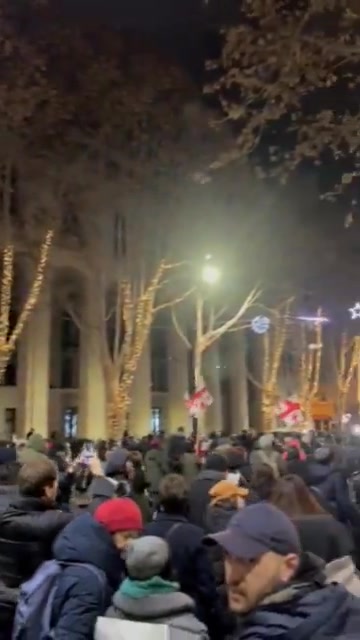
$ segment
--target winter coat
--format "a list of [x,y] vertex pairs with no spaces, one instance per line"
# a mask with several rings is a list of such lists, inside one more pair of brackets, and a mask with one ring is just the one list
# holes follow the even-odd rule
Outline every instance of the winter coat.
[[326,568],[320,559],[310,554],[303,554],[298,572],[293,581],[266,597],[257,607],[241,620],[241,626],[233,638],[237,640],[286,640],[334,640],[353,640],[358,634],[357,629],[360,623],[360,600],[349,593],[343,585],[337,584],[328,584],[329,579],[326,575]]
[[129,620],[138,622],[167,625],[174,630],[185,632],[192,636],[206,640],[208,636],[206,628],[194,615],[195,605],[191,598],[178,590],[166,591],[161,592],[161,588],[155,589],[151,586],[162,582],[165,586],[169,583],[157,578],[141,583],[127,579],[113,597],[112,605],[106,613],[106,617]]
[[[56,640],[90,640],[93,636],[93,632],[97,617],[104,614],[111,602],[111,598],[121,579],[124,568],[119,552],[115,546],[110,535],[103,526],[96,522],[90,514],[86,513],[73,520],[62,532],[58,537],[53,546],[53,554],[56,560],[63,563],[76,563],[65,566],[59,580],[53,605],[52,620],[53,633]],[[90,571],[84,564],[91,564],[103,572],[105,587],[97,575]]]
[[6,587],[3,583],[0,582],[0,640],[10,640],[12,636],[12,630],[16,607],[19,596],[19,590]]
[[[213,534],[225,530],[230,519],[238,510],[230,504],[221,504],[209,505],[207,511],[206,525],[207,523],[206,532],[209,534]],[[208,552],[212,562],[217,586],[222,595],[225,591],[224,563],[223,553],[220,547],[216,545],[209,547]]]
[[52,557],[52,545],[55,538],[58,534],[72,519],[72,515],[53,508],[49,508],[41,499],[20,497],[9,506],[0,516],[0,573],[1,579],[7,587],[16,588],[33,574],[42,562]]
[[153,512],[151,508],[149,499],[148,495],[144,492],[142,493],[138,493],[132,490],[129,496],[138,506],[141,512],[143,521],[144,523],[148,523],[152,521]]
[[195,614],[210,630],[215,630],[217,623],[221,629],[217,629],[220,637],[223,630],[224,618],[216,588],[216,584],[210,559],[203,543],[203,530],[189,523],[185,517],[166,514],[159,512],[155,520],[144,528],[144,535],[158,536],[166,540],[170,546],[172,564],[182,592],[186,594],[195,601],[196,607]]
[[354,544],[349,529],[329,515],[315,515],[313,516],[302,516],[293,520],[298,530],[303,551],[312,553],[322,559],[327,563],[331,562],[335,559],[353,555],[354,549]]
[[345,524],[349,523],[355,527],[360,527],[360,512],[351,502],[346,479],[342,472],[330,464],[320,463],[316,461],[312,461],[309,466],[308,471],[308,482],[316,495],[318,494],[324,498],[336,512],[338,519]]
[[6,510],[12,502],[16,501],[19,497],[18,486],[16,485],[0,485],[0,514]]
[[164,453],[161,449],[157,448],[151,448],[145,455],[144,459],[144,463],[146,471],[146,478],[149,485],[149,489],[151,493],[158,493],[160,483],[162,479],[167,472],[167,469],[165,463],[165,457]]
[[210,502],[209,490],[220,481],[226,479],[226,474],[222,472],[213,470],[202,470],[199,474],[191,486],[189,492],[189,521],[193,524],[205,529],[206,527],[206,520],[207,508]]
[[[212,545],[208,547],[208,554],[211,560],[215,577],[217,590],[220,600],[221,605],[225,613],[225,621],[227,632],[229,633],[236,627],[236,618],[229,612],[227,604],[227,592],[225,584],[224,555],[222,549],[217,545]],[[220,503],[215,505],[209,505],[207,512],[207,533],[212,534],[225,530],[230,519],[236,513],[237,509],[230,504],[224,503]]]
[[183,476],[189,488],[195,480],[199,473],[199,467],[197,461],[195,453],[185,453],[182,458],[183,472]]
[[360,621],[360,599],[348,593],[344,586],[336,584],[329,585],[303,584],[290,585],[281,591],[270,596],[259,606],[243,620],[240,630],[234,637],[240,640],[284,640],[327,640],[353,640],[358,637]]

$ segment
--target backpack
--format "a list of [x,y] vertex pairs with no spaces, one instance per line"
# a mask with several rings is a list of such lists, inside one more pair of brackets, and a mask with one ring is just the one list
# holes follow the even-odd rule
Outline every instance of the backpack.
[[21,585],[19,598],[16,609],[12,636],[12,640],[48,640],[52,638],[51,627],[51,621],[53,609],[53,604],[59,579],[64,569],[68,566],[77,566],[86,567],[87,570],[97,576],[105,598],[106,584],[106,578],[104,572],[94,566],[89,564],[71,563],[61,563],[55,560],[51,560],[42,563],[31,579]]

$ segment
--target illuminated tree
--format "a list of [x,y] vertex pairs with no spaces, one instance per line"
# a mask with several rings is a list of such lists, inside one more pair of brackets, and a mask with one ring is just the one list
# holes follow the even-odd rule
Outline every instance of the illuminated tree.
[[[33,144],[33,128],[39,115],[39,110],[43,111],[41,118],[45,120],[44,103],[50,108],[52,101],[44,75],[43,58],[28,39],[22,37],[9,3],[0,2],[0,26],[1,30],[0,59],[1,70],[0,105],[0,270],[0,382],[3,377],[8,363],[30,314],[36,305],[41,290],[47,261],[53,238],[53,232],[42,218],[41,227],[28,217],[25,224],[25,211],[29,213],[28,205],[20,197],[22,178],[19,171],[24,162],[27,151]],[[35,240],[36,254],[34,272],[31,276],[32,264],[28,270],[30,274],[28,290],[20,305],[15,325],[11,326],[10,318],[14,296],[14,274],[19,255],[29,258],[33,255],[34,245],[23,230],[32,227],[32,241]],[[35,196],[31,204],[32,211],[39,210],[39,198]]]
[[[299,396],[302,409],[306,421],[311,421],[311,404],[318,394],[319,388],[323,347],[323,326],[321,321],[315,321],[308,327],[304,322],[300,327],[300,343],[299,366]],[[318,318],[322,318],[322,312],[320,308],[317,313]]]
[[[217,309],[213,303],[205,299],[202,294],[201,288],[195,287],[194,291],[190,291],[186,296],[187,298],[190,293],[190,302],[193,297],[195,302],[195,316],[194,321],[189,322],[189,331],[184,328],[178,318],[175,306],[172,306],[172,318],[174,326],[179,336],[188,349],[192,351],[193,357],[193,379],[195,388],[200,389],[204,381],[203,368],[203,358],[205,353],[224,335],[228,332],[241,330],[249,326],[249,320],[247,316],[248,311],[255,305],[259,298],[261,293],[257,288],[252,289],[240,305],[240,306],[234,314],[229,314],[228,309],[223,307]],[[204,427],[204,416],[200,415],[198,419],[198,435],[202,434]],[[188,337],[192,334],[192,340]]]
[[289,326],[289,315],[292,299],[290,299],[276,309],[271,311],[271,324],[268,332],[258,336],[261,348],[260,349],[262,364],[261,379],[257,380],[252,373],[248,372],[249,380],[261,391],[261,401],[262,427],[264,431],[272,431],[276,405],[278,400],[281,395],[279,387],[279,376],[281,372],[282,357],[288,336]]
[[[238,24],[228,28],[225,33],[222,53],[219,60],[209,63],[209,70],[214,73],[214,79],[206,90],[217,95],[227,119],[237,121],[237,144],[215,162],[213,169],[235,159],[247,159],[258,148],[269,151],[270,171],[284,177],[305,158],[321,163],[321,154],[325,150],[336,160],[348,157],[356,158],[359,147],[357,134],[359,123],[357,104],[360,12],[347,2],[328,0],[313,0],[291,3],[284,0],[245,0],[241,5]],[[348,174],[342,181],[350,183],[353,174]],[[338,99],[341,94],[341,105]]]
[[[360,354],[360,337],[355,337],[350,340],[346,334],[344,333],[341,338],[337,368],[337,389],[338,393],[337,410],[340,420],[346,412],[346,405],[350,387],[356,373],[359,375]],[[357,387],[360,388],[360,383]]]

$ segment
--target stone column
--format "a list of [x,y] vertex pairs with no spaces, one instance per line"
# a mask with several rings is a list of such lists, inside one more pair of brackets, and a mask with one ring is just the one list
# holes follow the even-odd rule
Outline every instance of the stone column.
[[244,333],[238,332],[229,336],[231,348],[231,357],[229,358],[230,376],[231,410],[231,432],[236,433],[249,428],[249,415],[248,392],[247,370],[246,363],[246,337]]
[[223,411],[222,404],[221,381],[221,368],[219,346],[217,342],[207,351],[205,353],[203,357],[203,371],[206,385],[213,398],[213,404],[207,409],[205,417],[205,423],[207,432],[216,431],[222,431],[223,427]]
[[145,346],[139,362],[132,390],[132,402],[130,412],[129,429],[132,436],[141,437],[148,434],[151,429],[152,390],[151,389],[151,368],[150,339]]
[[189,374],[188,359],[189,353],[187,348],[174,329],[169,329],[168,336],[168,346],[169,362],[168,360],[169,373],[168,377],[169,381],[168,402],[168,421],[166,426],[169,433],[175,433],[180,426],[187,426],[189,422],[189,415],[185,405],[185,395],[189,390]]
[[98,304],[97,293],[90,282],[86,282],[82,318],[83,329],[80,335],[80,363],[79,416],[78,436],[94,439],[103,439],[107,437],[106,428],[106,402],[105,383],[101,353],[101,327],[97,324],[98,312]]
[[19,353],[18,364],[19,407],[19,435],[23,436],[32,428],[44,437],[48,437],[49,397],[50,353],[51,327],[51,295],[49,283],[44,283],[37,305],[31,315],[19,342],[18,355]]

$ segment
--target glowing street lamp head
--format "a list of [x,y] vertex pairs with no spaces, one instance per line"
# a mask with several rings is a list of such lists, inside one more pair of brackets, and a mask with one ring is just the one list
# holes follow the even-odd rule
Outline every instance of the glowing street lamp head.
[[202,279],[206,284],[213,285],[215,284],[219,281],[220,277],[220,270],[214,265],[210,264],[207,264],[203,267],[202,272]]

